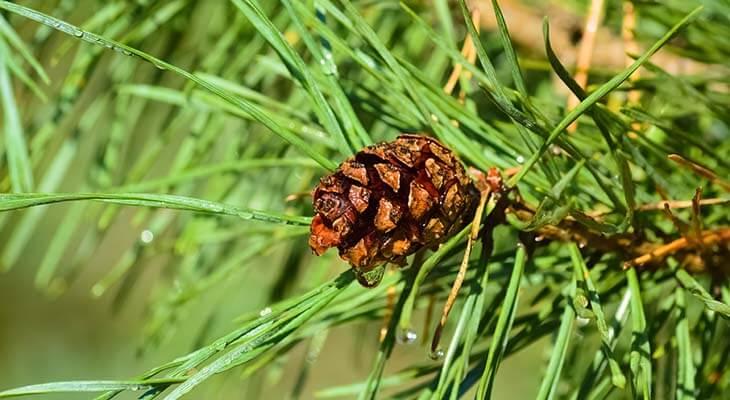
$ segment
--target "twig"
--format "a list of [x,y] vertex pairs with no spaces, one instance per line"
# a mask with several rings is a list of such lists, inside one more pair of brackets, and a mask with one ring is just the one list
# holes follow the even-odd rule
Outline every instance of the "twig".
[[[456,63],[443,89],[445,93],[451,95],[462,74],[463,69],[463,65],[459,63]],[[461,54],[472,64],[476,61],[476,52],[471,35],[467,35],[461,50]],[[472,20],[478,31],[479,29],[480,12],[478,7],[473,7],[471,11]],[[468,71],[464,72],[464,76],[467,80],[472,74]],[[462,99],[465,94],[462,88],[460,92],[460,99]]]
[[[446,84],[444,85],[443,89],[446,94],[452,94],[455,87],[461,75],[463,68],[462,64],[456,63],[454,66]],[[465,58],[472,53],[471,52],[470,48],[473,48],[473,42],[471,36],[467,36],[462,47],[461,53]]]
[[668,204],[665,202],[664,208],[664,212],[671,221],[677,230],[683,238],[687,239],[688,243],[694,246],[698,245],[700,243],[700,239],[699,234],[695,237],[692,232],[690,232],[688,225],[673,214]]
[[[624,269],[635,267],[639,267],[656,260],[662,259],[683,249],[691,245],[690,241],[683,237],[666,244],[660,246],[646,254],[642,255],[624,263]],[[714,244],[723,242],[730,241],[730,228],[720,228],[720,229],[704,231],[701,235],[701,243],[705,246],[710,246]]]
[[[596,36],[597,31],[602,19],[604,4],[604,0],[592,0],[588,16],[587,17],[583,34],[578,53],[576,68],[574,79],[581,87],[585,88],[587,84],[589,70],[593,54]],[[574,95],[568,96],[567,110],[571,110],[579,104],[580,100]],[[577,126],[577,120],[566,129],[568,133],[576,132]]]
[[726,181],[718,176],[715,172],[710,169],[695,162],[686,159],[678,154],[669,154],[668,158],[681,166],[690,170],[696,174],[709,180],[713,183],[723,188],[725,191],[730,192],[730,182]]
[[[637,207],[636,211],[652,211],[659,210],[663,209],[665,204],[666,204],[673,209],[677,209],[688,208],[693,207],[693,200],[678,200],[674,201],[663,201],[656,203],[645,204]],[[730,203],[730,199],[716,198],[710,198],[708,199],[702,199],[698,202],[701,206],[712,205],[725,204]]]
[[[693,200],[663,200],[655,203],[649,203],[640,205],[635,208],[635,212],[658,211],[664,210],[666,204],[673,210],[693,207]],[[702,206],[722,205],[730,203],[730,198],[710,198],[708,199],[701,199],[699,203]],[[602,210],[600,211],[594,211],[586,214],[592,218],[600,218],[613,211],[610,210]]]
[[431,351],[433,355],[437,352],[442,332],[460,289],[463,283],[468,265],[470,256],[474,241],[479,237],[480,226],[486,203],[490,196],[496,191],[495,189],[499,187],[499,183],[494,182],[498,179],[499,174],[496,169],[491,169],[487,177],[481,175],[478,181],[480,192],[480,199],[472,222],[470,234],[468,238],[466,248],[456,277],[446,301],[443,309],[440,321],[435,330],[431,345]]
[[[702,217],[700,211],[700,205],[702,192],[702,188],[697,188],[694,196],[692,200],[692,215],[691,224],[693,237],[699,240],[701,236],[702,228]],[[702,245],[700,240],[699,245],[702,246]],[[701,249],[704,251],[704,248]]]
[[[641,52],[638,44],[635,38],[634,31],[636,24],[636,15],[633,3],[631,1],[625,0],[623,3],[623,15],[621,32],[625,51],[625,66],[629,66],[635,60],[628,55],[631,54],[640,54]],[[639,103],[641,95],[641,91],[635,90],[628,91],[627,101],[629,105],[633,105]],[[637,70],[629,79],[630,82],[636,81],[640,76],[640,70]],[[639,123],[631,127],[634,129],[640,129]]]
[[443,329],[447,321],[450,312],[456,300],[456,298],[465,278],[470,256],[474,241],[478,238],[480,223],[486,201],[489,196],[489,192],[480,196],[480,201],[472,224],[472,228],[468,238],[466,248],[457,274],[444,306],[439,323],[436,328],[433,337],[431,345],[431,351],[434,355],[437,351]]

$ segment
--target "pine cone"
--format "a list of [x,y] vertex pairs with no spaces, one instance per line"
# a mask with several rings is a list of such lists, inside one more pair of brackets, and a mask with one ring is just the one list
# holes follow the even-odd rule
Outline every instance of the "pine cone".
[[319,256],[331,247],[337,247],[341,258],[349,262],[362,284],[370,286],[377,284],[361,277],[386,261],[403,265],[406,257],[423,247],[434,248],[462,227],[471,217],[477,197],[475,189],[456,156],[433,138],[414,135],[401,135],[394,141],[370,146],[344,161],[333,174],[323,177],[313,193],[313,206],[316,214],[311,224],[310,248]]

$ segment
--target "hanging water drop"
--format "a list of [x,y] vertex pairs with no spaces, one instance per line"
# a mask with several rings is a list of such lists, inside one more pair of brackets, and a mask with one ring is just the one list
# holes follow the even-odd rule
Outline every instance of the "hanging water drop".
[[414,330],[410,329],[404,329],[406,330],[402,330],[397,336],[396,339],[398,343],[403,344],[411,344],[415,342],[417,340],[418,336],[416,332]]
[[128,51],[123,48],[118,46],[114,46],[114,48],[113,48],[115,52],[122,54],[126,56],[132,56],[132,53]]
[[439,348],[429,353],[429,356],[431,359],[436,361],[441,359],[444,357],[444,353],[443,349]]
[[167,67],[159,62],[153,61],[152,62],[153,64],[157,69],[162,70],[167,70]]
[[140,235],[140,239],[144,244],[148,244],[152,242],[154,238],[154,235],[152,231],[148,230],[143,230]]

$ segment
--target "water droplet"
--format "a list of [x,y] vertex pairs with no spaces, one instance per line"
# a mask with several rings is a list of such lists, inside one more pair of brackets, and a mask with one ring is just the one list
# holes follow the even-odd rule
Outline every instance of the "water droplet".
[[589,324],[590,323],[590,319],[588,318],[578,316],[577,318],[576,316],[576,323],[578,326],[579,327],[583,327]]
[[439,348],[434,351],[429,353],[429,357],[433,360],[439,360],[443,358],[444,357],[444,353],[443,349]]
[[151,243],[154,239],[154,235],[152,231],[148,230],[143,230],[140,235],[140,240],[145,244]]
[[157,62],[153,62],[153,65],[160,70],[166,70],[167,68],[166,66],[162,64]]
[[409,344],[413,343],[417,340],[418,336],[416,332],[411,329],[405,329],[399,333],[396,338],[399,344]]
[[114,52],[115,51],[126,56],[132,56],[132,53],[119,46],[115,46],[114,48]]
[[102,296],[104,294],[105,290],[105,288],[101,285],[97,283],[97,284],[93,285],[91,290],[92,296],[97,297],[97,298]]
[[267,307],[263,309],[259,312],[259,316],[261,317],[264,317],[272,313],[272,309],[269,307]]
[[80,30],[74,30],[74,36],[78,37],[80,38],[84,36],[84,32]]
[[524,163],[525,161],[525,160],[524,156],[520,155],[519,154],[516,158],[516,162],[520,164]]

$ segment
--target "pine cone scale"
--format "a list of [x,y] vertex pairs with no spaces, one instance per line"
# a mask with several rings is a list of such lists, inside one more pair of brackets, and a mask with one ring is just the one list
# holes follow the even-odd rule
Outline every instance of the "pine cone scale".
[[374,221],[374,225],[377,230],[385,233],[390,231],[395,228],[400,220],[403,216],[403,211],[402,207],[393,201],[383,197],[379,202],[377,212]]
[[408,207],[411,213],[411,215],[414,219],[419,220],[423,218],[431,209],[434,203],[433,197],[429,191],[424,188],[415,180],[411,182],[408,199]]
[[357,211],[362,214],[367,208],[369,204],[370,200],[370,195],[371,191],[363,187],[355,185],[352,185],[348,192],[348,198]]
[[374,166],[379,176],[380,180],[389,186],[393,191],[398,192],[400,188],[400,182],[401,174],[398,168],[390,164],[375,164]]
[[349,161],[342,164],[340,168],[343,174],[349,178],[354,180],[362,185],[367,186],[369,182],[367,170],[364,164],[353,161]]
[[322,216],[316,215],[313,219],[310,230],[311,230],[311,234],[309,242],[310,246],[317,255],[321,255],[329,248],[338,246],[341,242],[341,235],[332,229],[326,226]]

